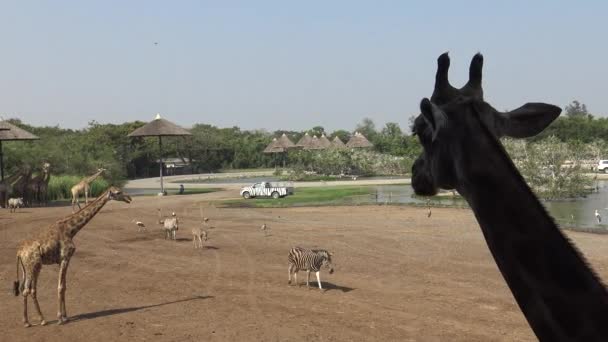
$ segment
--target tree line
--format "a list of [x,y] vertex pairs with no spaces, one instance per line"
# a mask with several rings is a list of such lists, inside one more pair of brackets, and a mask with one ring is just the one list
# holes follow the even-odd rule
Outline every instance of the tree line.
[[[212,125],[200,123],[190,128],[191,137],[163,137],[163,158],[176,157],[190,164],[193,173],[215,172],[221,169],[238,169],[272,167],[278,164],[277,156],[263,153],[264,148],[275,138],[284,133],[295,143],[306,133],[319,136],[324,134],[331,139],[337,136],[345,143],[356,130],[365,135],[374,146],[364,157],[347,152],[318,152],[307,154],[298,151],[282,157],[289,167],[297,171],[311,170],[323,173],[334,173],[347,168],[354,168],[368,174],[379,173],[383,167],[391,168],[391,173],[408,171],[413,161],[421,151],[417,138],[410,134],[410,126],[402,129],[398,123],[390,122],[378,128],[372,119],[365,118],[352,130],[340,129],[329,132],[319,125],[303,131],[281,130],[270,132],[263,130],[243,130],[238,127],[220,128]],[[39,127],[28,124],[12,118],[10,122],[39,136],[41,140],[29,142],[3,142],[7,174],[15,172],[25,163],[35,168],[44,161],[51,163],[53,175],[87,175],[101,166],[108,170],[105,177],[113,183],[118,183],[127,179],[158,176],[158,140],[154,138],[130,138],[126,135],[146,123],[139,121],[116,124],[103,124],[93,121],[84,129],[75,130],[58,127]],[[574,101],[565,108],[563,114],[538,136],[524,140],[519,144],[507,143],[507,148],[516,160],[523,155],[539,161],[553,158],[542,153],[552,150],[547,145],[560,143],[563,160],[586,160],[608,159],[608,119],[592,115],[582,103]],[[527,179],[546,172],[537,168],[548,168],[545,162],[534,162],[528,158],[522,171]],[[566,181],[578,178],[568,174]],[[563,186],[574,190],[581,187]]]
[[[103,124],[93,121],[84,129],[76,130],[62,128],[58,126],[48,127],[33,126],[16,119],[9,119],[8,121],[40,137],[38,141],[4,141],[4,159],[8,175],[17,171],[25,164],[35,168],[44,161],[48,161],[52,166],[52,174],[79,175],[87,175],[102,166],[108,170],[105,176],[115,182],[127,179],[157,176],[158,172],[158,160],[159,156],[158,139],[141,137],[134,138],[126,137],[129,133],[145,124],[139,121],[116,124]],[[237,169],[275,167],[277,160],[276,156],[263,153],[264,148],[271,142],[273,138],[285,133],[295,142],[306,133],[319,136],[324,133],[329,137],[339,136],[345,143],[350,137],[352,131],[338,130],[329,133],[319,125],[305,131],[291,131],[279,130],[272,132],[261,130],[243,130],[238,127],[222,128],[207,124],[196,124],[188,130],[192,133],[192,137],[163,137],[163,158],[176,157],[191,165],[192,171],[197,173],[217,171],[221,169]],[[380,153],[397,156],[417,155],[420,150],[417,140],[402,131],[397,123],[389,123],[380,130],[376,130],[372,120],[366,119],[355,129],[363,132],[374,145],[374,150]]]

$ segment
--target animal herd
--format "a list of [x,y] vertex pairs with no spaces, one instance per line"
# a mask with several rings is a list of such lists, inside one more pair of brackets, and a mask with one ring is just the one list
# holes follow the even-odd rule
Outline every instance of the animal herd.
[[[479,223],[491,253],[523,314],[537,337],[543,341],[608,341],[608,291],[579,252],[562,233],[519,173],[498,139],[503,136],[518,138],[530,137],[540,132],[559,116],[561,108],[541,103],[529,103],[512,111],[499,112],[484,100],[482,85],[483,56],[476,54],[470,63],[469,80],[460,90],[448,82],[449,57],[447,53],[438,57],[434,91],[430,99],[424,98],[419,105],[421,113],[414,121],[413,134],[417,135],[423,148],[422,153],[412,166],[412,186],[417,195],[434,196],[439,189],[456,190],[466,199]],[[45,322],[36,297],[37,278],[43,264],[59,264],[59,304],[58,323],[63,324],[67,318],[65,307],[66,271],[75,248],[72,238],[110,200],[131,203],[131,198],[119,189],[112,187],[82,209],[53,224],[35,238],[23,242],[17,250],[17,280],[14,285],[14,295],[22,294],[24,302],[24,324],[28,327],[27,300],[30,295],[43,326]],[[310,273],[314,271],[321,289],[319,271],[323,266],[333,273],[332,254],[325,250],[294,247],[288,253],[289,283],[292,277],[297,281],[297,271],[306,270],[308,286]],[[179,224],[178,216],[173,216],[159,221],[165,231],[165,238],[175,239]],[[207,235],[202,228],[191,231],[197,237],[193,244],[198,248]],[[260,229],[266,233],[269,227],[264,224]],[[19,269],[23,276],[19,280]]]
[[[47,206],[49,199],[48,192],[51,175],[51,164],[47,162],[43,162],[39,172],[33,176],[31,167],[28,165],[23,165],[20,170],[0,182],[0,206],[11,209],[12,212],[19,208],[26,206],[32,207],[36,204],[40,206]],[[79,198],[83,194],[85,198],[85,204],[87,204],[90,191],[91,183],[107,170],[103,168],[99,168],[93,175],[85,177],[70,188],[72,208],[73,213],[77,208],[81,209]]]
[[[37,283],[42,265],[59,264],[59,280],[58,291],[59,305],[57,319],[58,324],[64,324],[68,319],[65,307],[65,294],[67,285],[66,276],[69,263],[76,249],[73,238],[101,209],[110,200],[131,203],[131,197],[116,187],[110,187],[101,195],[80,210],[61,219],[40,232],[32,238],[21,242],[17,249],[16,270],[16,280],[13,285],[13,292],[15,296],[23,295],[23,323],[25,327],[31,326],[28,315],[28,297],[32,300],[36,311],[40,319],[40,325],[46,325],[46,321],[40,308],[37,297]],[[331,263],[331,254],[326,251],[308,250],[297,247],[289,253],[289,279],[291,283],[291,274],[300,270],[315,271],[319,282],[319,288],[322,289],[319,276],[319,271],[322,265],[330,268],[330,273],[334,273]],[[164,231],[165,239],[176,240],[176,234],[179,228],[179,219],[174,211],[170,217],[164,218],[160,217],[158,223]],[[203,248],[203,242],[208,240],[208,234],[206,228],[209,223],[209,218],[203,217],[200,225],[191,229],[194,248]],[[147,231],[147,227],[142,221],[134,219],[130,221],[138,227],[138,232]]]
[[10,176],[0,181],[0,206],[8,209],[10,199],[20,199],[20,207],[27,206],[32,206],[36,204],[41,206],[48,204],[48,196],[47,196],[51,165],[47,162],[43,162],[36,175],[33,175],[33,169],[28,165],[24,165]]

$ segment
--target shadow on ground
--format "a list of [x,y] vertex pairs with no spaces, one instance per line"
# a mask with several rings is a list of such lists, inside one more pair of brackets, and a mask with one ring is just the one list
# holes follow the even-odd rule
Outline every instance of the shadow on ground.
[[356,289],[344,286],[337,285],[327,282],[322,282],[321,281],[323,288],[329,291],[330,290],[337,290],[347,293],[354,290]]
[[[205,299],[214,298],[213,296],[196,296],[188,298],[162,303],[143,306],[114,309],[111,309],[87,313],[79,314],[69,318],[69,323],[75,323],[81,321],[103,317],[126,313],[146,309],[179,303],[195,300],[201,300]],[[51,323],[55,323],[58,321],[48,322]]]

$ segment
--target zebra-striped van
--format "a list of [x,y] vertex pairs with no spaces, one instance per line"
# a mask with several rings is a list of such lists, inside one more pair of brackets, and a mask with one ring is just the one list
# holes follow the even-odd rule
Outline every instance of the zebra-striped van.
[[256,183],[251,186],[241,188],[240,194],[243,198],[247,199],[257,197],[271,197],[276,199],[282,197],[294,194],[293,186],[286,186],[282,184],[275,184],[268,182],[262,182],[260,183]]

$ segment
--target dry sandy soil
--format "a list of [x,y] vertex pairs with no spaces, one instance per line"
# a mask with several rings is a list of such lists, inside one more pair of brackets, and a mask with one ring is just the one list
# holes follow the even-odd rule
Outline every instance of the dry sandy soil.
[[[70,212],[68,207],[25,209],[13,215],[4,210],[0,214],[0,283],[5,290],[0,293],[0,340],[8,341],[380,341],[526,341],[535,339],[497,269],[471,212],[463,209],[434,209],[429,219],[425,208],[367,206],[276,209],[216,209],[204,207],[214,227],[204,249],[193,250],[189,229],[200,222],[199,204],[227,195],[223,192],[203,195],[166,197],[162,201],[163,211],[177,211],[182,223],[176,242],[165,240],[155,222],[159,198],[138,196],[131,204],[111,202],[74,238],[77,248],[68,272],[67,308],[71,321],[61,327],[54,324],[24,328],[21,321],[22,299],[9,293],[15,274],[15,247],[20,240]],[[294,245],[325,248],[334,252],[336,271],[332,276],[323,271],[321,276],[326,292],[287,285],[287,252]],[[601,276],[608,280],[608,236],[568,232],[570,237],[584,253]],[[43,266],[38,286],[39,300],[47,320],[55,320],[58,265]],[[148,223],[149,232],[138,232],[132,218]],[[259,227],[264,222],[272,228],[267,238]],[[37,325],[38,319],[30,305],[30,321]],[[299,281],[305,280],[305,273],[300,273]]]

